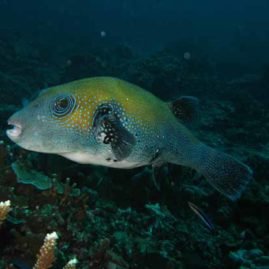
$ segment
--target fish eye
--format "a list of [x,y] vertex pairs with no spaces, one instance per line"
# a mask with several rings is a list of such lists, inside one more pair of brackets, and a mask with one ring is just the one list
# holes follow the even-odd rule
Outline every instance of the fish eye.
[[62,96],[57,96],[53,101],[51,107],[52,112],[54,116],[58,117],[62,117],[67,115],[71,113],[74,109],[76,105],[76,101],[74,97],[73,96],[65,95],[60,95]]

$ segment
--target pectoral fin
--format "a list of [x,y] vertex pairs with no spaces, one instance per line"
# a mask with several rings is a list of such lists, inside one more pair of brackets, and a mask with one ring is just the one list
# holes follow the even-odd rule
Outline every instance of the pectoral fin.
[[191,123],[197,120],[198,116],[199,104],[199,99],[195,97],[189,96],[183,96],[179,98],[179,99],[169,103],[170,108],[173,112],[174,116],[184,123]]
[[116,160],[120,161],[128,157],[132,151],[133,147],[136,142],[135,138],[122,124],[119,118],[113,113],[113,109],[111,106],[105,107],[102,104],[102,109],[95,116],[94,125],[96,138],[102,143],[111,145],[111,148]]

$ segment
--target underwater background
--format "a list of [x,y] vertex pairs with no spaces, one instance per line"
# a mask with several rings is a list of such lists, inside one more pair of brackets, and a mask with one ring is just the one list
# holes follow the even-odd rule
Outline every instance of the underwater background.
[[[50,268],[113,269],[137,268],[142,269],[269,269],[269,52],[269,0],[212,1],[174,0],[45,0],[33,1],[0,0],[0,202],[11,201],[11,210],[5,220],[0,220],[0,269],[45,269]],[[171,165],[164,165],[156,179],[150,166],[127,170],[77,164],[57,156],[30,152],[16,146],[6,137],[7,119],[36,95],[41,89],[86,77],[113,76],[135,83],[167,101],[176,99],[182,95],[193,95],[200,99],[199,121],[192,131],[203,141],[238,158],[253,169],[255,179],[237,202],[233,202],[218,193],[192,169]],[[36,265],[37,257],[46,235],[56,231],[58,238],[54,251],[54,264],[41,267]],[[64,266],[75,257],[78,261],[77,265]]]

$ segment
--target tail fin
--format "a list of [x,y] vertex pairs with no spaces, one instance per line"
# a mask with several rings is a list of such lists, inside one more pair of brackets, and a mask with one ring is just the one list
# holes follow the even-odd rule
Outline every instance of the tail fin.
[[240,198],[241,194],[245,189],[247,185],[253,178],[253,173],[251,169],[246,165],[229,155],[213,149],[207,146],[202,144],[196,152],[198,157],[195,163],[194,168],[204,176],[213,187],[230,199],[233,200]]

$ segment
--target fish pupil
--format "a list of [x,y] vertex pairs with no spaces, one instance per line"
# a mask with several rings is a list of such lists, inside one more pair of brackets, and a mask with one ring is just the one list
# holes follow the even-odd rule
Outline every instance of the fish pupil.
[[59,100],[57,100],[56,105],[58,107],[62,109],[66,109],[68,106],[68,102],[67,98],[63,98]]

